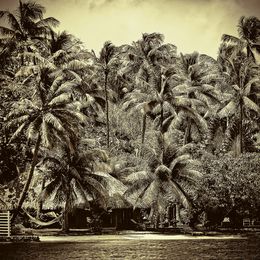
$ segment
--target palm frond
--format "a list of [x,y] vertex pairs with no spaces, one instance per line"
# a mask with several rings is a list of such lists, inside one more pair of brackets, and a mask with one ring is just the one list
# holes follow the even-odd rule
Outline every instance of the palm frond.
[[169,169],[172,171],[174,171],[174,169],[176,166],[176,165],[181,163],[182,164],[188,162],[186,161],[192,157],[188,154],[183,154],[185,155],[181,155],[174,159],[170,164]]
[[10,26],[11,26],[12,30],[17,31],[21,31],[21,27],[20,27],[19,23],[14,15],[8,11],[0,11],[0,18],[2,18],[6,17]]
[[231,35],[223,34],[222,37],[222,41],[226,42],[230,42],[229,41],[236,44],[240,44],[241,42],[241,40],[240,39],[236,37]]
[[137,171],[139,172],[134,172],[130,174],[127,176],[123,177],[123,182],[130,184],[134,184],[136,182],[142,180],[140,179],[145,180],[149,180],[150,178],[149,174],[145,171]]
[[244,96],[243,99],[243,100],[245,107],[249,108],[249,109],[254,111],[257,112],[258,115],[260,115],[260,107],[254,102],[250,99],[248,97]]
[[191,204],[186,193],[185,192],[178,183],[171,180],[170,183],[172,184],[168,186],[171,188],[172,192],[172,193],[176,195],[179,202],[186,208],[190,208],[191,206]]
[[72,101],[72,97],[71,93],[63,93],[57,96],[52,99],[51,100],[48,104],[48,105],[53,107],[63,105],[68,104]]
[[28,126],[26,133],[28,140],[33,140],[37,135],[38,134],[41,123],[41,118],[37,117],[36,119],[31,122],[30,123]]
[[234,101],[230,101],[227,105],[218,112],[218,114],[220,118],[227,117],[228,117],[234,114],[236,109],[237,105]]
[[0,34],[4,35],[5,36],[13,36],[15,33],[16,32],[11,29],[7,28],[3,26],[0,26]]
[[20,125],[25,122],[28,121],[29,117],[30,116],[26,114],[16,118],[14,118],[10,120],[6,123],[6,128],[10,128],[17,125]]
[[190,169],[186,169],[179,174],[179,175],[184,178],[186,178],[192,181],[192,182],[196,182],[195,183],[199,181],[202,176],[201,172],[200,172],[196,170]]
[[56,27],[61,23],[58,20],[53,17],[47,17],[49,18],[44,18],[37,22],[36,23],[37,26],[41,26],[45,25],[55,27]]
[[44,202],[50,198],[61,184],[61,182],[59,176],[58,176],[47,185],[46,186],[42,192],[40,193],[39,198],[40,201]]
[[59,132],[64,133],[62,134],[66,134],[66,131],[62,124],[62,123],[59,118],[55,117],[54,115],[50,113],[46,113],[43,117],[43,120],[48,124],[52,125],[54,128],[55,129]]
[[259,84],[260,82],[260,81],[258,77],[256,77],[252,79],[244,86],[244,95],[247,96],[251,93],[251,88],[253,84],[258,82]]
[[9,143],[10,143],[19,136],[22,131],[23,131],[27,124],[27,122],[24,122],[24,123],[20,125],[17,129],[12,135],[9,141]]

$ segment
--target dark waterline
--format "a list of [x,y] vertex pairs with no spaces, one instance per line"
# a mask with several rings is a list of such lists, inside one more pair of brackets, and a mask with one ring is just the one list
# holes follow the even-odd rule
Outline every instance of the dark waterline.
[[202,240],[140,240],[122,239],[121,238],[108,240],[98,240],[79,242],[56,242],[10,243],[0,244],[0,260],[17,259],[27,259],[31,260],[40,259],[48,260],[53,259],[133,259],[137,260],[142,259],[170,259],[218,259],[256,260],[260,258],[260,240],[259,238],[214,240],[212,239]]

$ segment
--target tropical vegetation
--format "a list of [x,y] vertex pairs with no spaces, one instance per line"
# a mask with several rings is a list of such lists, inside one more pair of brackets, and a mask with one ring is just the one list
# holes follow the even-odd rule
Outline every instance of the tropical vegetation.
[[260,69],[259,65],[260,21],[257,17],[242,17],[238,24],[238,37],[224,34],[221,40],[217,59],[197,52],[182,55],[174,44],[166,43],[161,33],[145,33],[131,44],[116,46],[110,42],[105,42],[99,54],[89,50],[76,37],[65,31],[59,32],[57,28],[59,21],[52,17],[44,18],[45,9],[40,3],[20,1],[18,8],[13,12],[0,10],[0,18],[6,20],[6,27],[0,26],[0,83],[0,103],[1,107],[0,118],[0,205],[13,211],[13,222],[33,201],[39,219],[42,206],[50,207],[49,202],[54,201],[52,207],[60,207],[63,218],[63,230],[68,232],[68,213],[77,207],[93,210],[96,206],[106,211],[110,207],[119,207],[126,204],[130,207],[150,210],[149,219],[156,224],[165,215],[169,206],[175,204],[190,217],[184,221],[192,225],[199,221],[199,216],[213,207],[222,207],[225,216],[233,215],[256,217],[260,209],[259,199],[260,195],[258,174],[260,143]]

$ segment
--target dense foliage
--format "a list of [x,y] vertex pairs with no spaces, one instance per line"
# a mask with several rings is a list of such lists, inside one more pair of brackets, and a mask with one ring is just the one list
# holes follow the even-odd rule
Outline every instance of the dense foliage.
[[37,3],[20,1],[16,12],[0,11],[0,19],[6,19],[7,27],[0,26],[0,62],[0,102],[1,106],[0,123],[0,166],[1,202],[14,210],[13,219],[32,197],[39,204],[45,204],[51,196],[64,210],[64,230],[68,229],[66,223],[67,213],[80,203],[87,209],[95,203],[104,209],[111,205],[118,207],[130,202],[133,207],[152,208],[150,217],[164,214],[169,205],[176,203],[195,216],[213,207],[221,207],[227,216],[232,210],[243,216],[256,217],[259,212],[259,172],[260,71],[258,62],[260,34],[260,22],[257,17],[240,18],[238,30],[239,38],[223,34],[217,59],[196,52],[189,54],[178,54],[176,45],[164,43],[164,36],[158,33],[142,34],[140,39],[130,44],[115,46],[110,42],[105,42],[99,54],[85,49],[80,40],[66,32],[57,32],[53,29],[60,23],[53,17],[44,18],[45,8]]

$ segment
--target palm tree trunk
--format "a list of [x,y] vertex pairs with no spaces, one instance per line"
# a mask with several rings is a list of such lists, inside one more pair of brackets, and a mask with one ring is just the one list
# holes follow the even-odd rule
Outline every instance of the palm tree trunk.
[[163,120],[164,120],[163,116],[164,112],[163,107],[163,102],[161,102],[160,105],[161,109],[160,114],[161,112],[160,119],[161,119],[160,122],[160,130],[162,134],[163,132]]
[[41,137],[39,133],[37,139],[35,146],[34,153],[33,152],[33,157],[29,173],[28,178],[24,187],[16,210],[15,210],[11,220],[14,221],[21,209],[25,199],[31,182],[33,175],[34,171],[37,161],[37,157],[40,145],[41,139]]
[[[37,216],[38,219],[39,217],[40,212],[42,212],[43,205],[43,201],[41,199],[38,205],[39,209],[38,207]],[[43,178],[41,190],[41,192],[44,190],[45,186],[46,179],[44,176]]]
[[238,142],[239,142],[237,154],[239,156],[242,152],[243,154],[243,110],[242,103],[240,103],[240,109],[239,124],[239,137]]
[[160,130],[162,137],[162,161],[164,157],[164,140],[163,125],[163,119],[164,121],[163,116],[164,112],[163,107],[163,102],[161,102],[160,105],[161,109],[160,114],[161,112],[160,118],[161,116],[160,120],[161,118],[160,123]]
[[142,132],[142,144],[144,144],[145,135],[146,127],[146,114],[144,114],[143,117]]
[[246,50],[247,48],[247,57],[248,59],[252,58],[254,63],[256,62],[256,59],[252,50],[248,44]]
[[107,145],[108,149],[110,145],[109,143],[110,139],[110,132],[109,117],[109,107],[108,100],[107,85],[108,72],[105,72],[105,91],[106,107],[106,118],[107,134]]
[[184,145],[189,143],[190,139],[190,136],[191,122],[189,117],[187,121],[187,126],[185,130],[184,139],[183,143]]
[[68,233],[69,231],[69,203],[70,191],[70,187],[69,189],[66,193],[66,199],[63,218],[62,228],[62,232],[64,233]]

